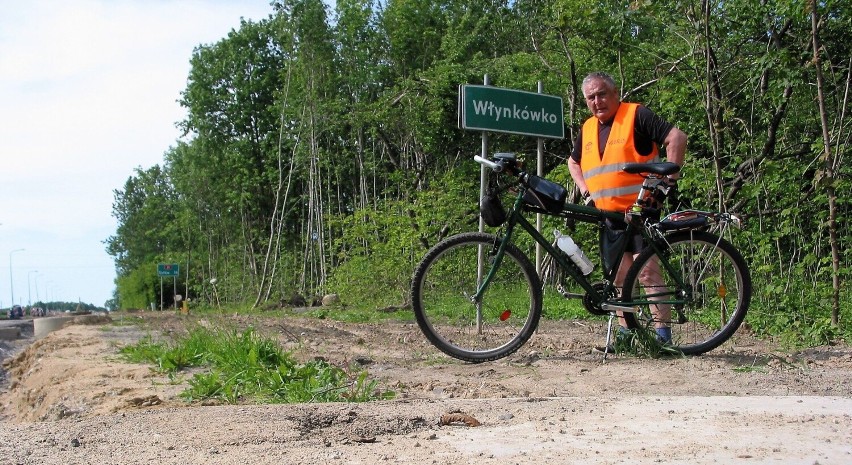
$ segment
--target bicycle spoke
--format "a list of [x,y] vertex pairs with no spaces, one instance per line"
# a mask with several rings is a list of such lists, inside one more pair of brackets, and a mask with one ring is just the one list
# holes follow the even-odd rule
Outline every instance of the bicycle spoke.
[[541,309],[541,287],[533,266],[515,246],[508,247],[498,266],[494,268],[496,248],[492,247],[497,238],[488,234],[470,233],[455,236],[440,244],[430,251],[415,273],[412,288],[412,298],[419,325],[430,341],[447,354],[468,361],[483,361],[503,357],[517,350],[531,335],[537,324]]
[[[625,281],[625,301],[650,302],[640,306],[638,314],[624,317],[630,325],[651,331],[660,326],[671,326],[674,345],[686,353],[701,353],[716,347],[732,335],[744,318],[750,301],[751,287],[748,271],[740,255],[728,242],[708,233],[690,232],[671,235],[666,252],[667,267],[656,264],[659,259],[650,248],[642,253],[631,268]],[[666,292],[649,288],[645,283],[650,279],[656,283],[665,285],[675,298],[667,301],[675,304],[676,319],[672,319],[664,297]],[[679,275],[670,277],[666,271],[676,269]]]

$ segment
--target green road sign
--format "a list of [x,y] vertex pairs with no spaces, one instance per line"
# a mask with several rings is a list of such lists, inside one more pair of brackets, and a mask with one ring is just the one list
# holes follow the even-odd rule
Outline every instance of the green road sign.
[[491,86],[473,85],[464,85],[460,87],[459,104],[459,126],[463,129],[490,131],[558,139],[564,138],[563,105],[561,97],[537,93],[500,88]]
[[158,264],[157,267],[158,275],[161,277],[177,277],[179,274],[179,264]]

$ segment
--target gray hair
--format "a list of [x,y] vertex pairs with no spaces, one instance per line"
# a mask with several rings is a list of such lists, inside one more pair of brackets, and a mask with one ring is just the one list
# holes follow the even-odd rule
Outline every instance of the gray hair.
[[597,71],[589,74],[583,79],[582,84],[582,89],[593,80],[602,80],[614,91],[618,89],[613,78],[608,74],[604,72]]

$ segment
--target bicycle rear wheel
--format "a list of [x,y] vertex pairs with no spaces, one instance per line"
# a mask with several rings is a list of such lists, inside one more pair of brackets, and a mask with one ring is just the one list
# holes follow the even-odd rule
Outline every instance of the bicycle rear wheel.
[[[446,354],[461,360],[478,363],[506,357],[520,348],[533,334],[540,318],[542,305],[542,292],[539,277],[527,256],[512,244],[508,244],[501,262],[495,271],[487,289],[478,302],[473,300],[482,279],[491,271],[500,241],[497,236],[483,233],[464,233],[446,239],[429,250],[415,271],[412,282],[411,295],[414,312],[419,326],[430,342]],[[478,258],[481,254],[483,265],[478,267]]]
[[629,328],[653,332],[660,322],[672,328],[672,347],[687,355],[701,354],[716,348],[732,336],[744,320],[750,303],[752,288],[749,270],[740,253],[727,241],[707,232],[688,231],[671,234],[665,238],[663,257],[659,257],[652,248],[646,248],[635,260],[625,277],[623,302],[657,302],[636,306],[638,313],[625,313],[624,317]]

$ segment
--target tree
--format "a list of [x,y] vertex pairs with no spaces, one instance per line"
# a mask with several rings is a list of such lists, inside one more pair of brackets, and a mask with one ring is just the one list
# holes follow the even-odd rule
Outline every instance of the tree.
[[[116,258],[117,286],[120,304],[138,307],[146,307],[153,297],[159,294],[159,289],[154,287],[157,263],[180,251],[182,243],[175,215],[177,200],[169,178],[160,166],[156,165],[148,170],[136,169],[136,175],[128,178],[123,190],[114,190],[115,198],[113,206],[113,215],[119,223],[116,234],[106,239],[107,253]],[[143,277],[155,277],[150,280]]]
[[[277,94],[283,86],[283,57],[274,40],[276,21],[265,20],[257,23],[243,21],[239,30],[232,31],[227,38],[213,45],[198,47],[193,54],[189,79],[181,103],[188,111],[188,117],[180,124],[191,138],[186,147],[172,152],[170,162],[191,205],[202,218],[213,219],[222,227],[214,229],[219,237],[208,237],[206,243],[215,248],[214,253],[223,257],[210,264],[210,274],[219,277],[222,283],[219,288],[227,300],[243,300],[247,294],[254,294],[263,276],[258,262],[269,239],[267,231],[273,213],[278,186],[279,136],[280,113],[277,107]],[[232,273],[222,267],[229,263],[241,271]]]

